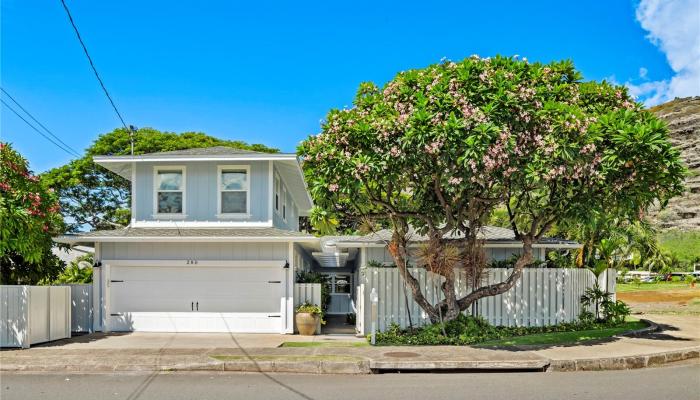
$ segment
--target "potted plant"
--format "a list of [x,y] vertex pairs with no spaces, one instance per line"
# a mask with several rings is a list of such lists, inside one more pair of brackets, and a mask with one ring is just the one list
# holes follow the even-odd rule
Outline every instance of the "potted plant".
[[317,305],[306,302],[296,308],[296,316],[295,316],[297,328],[300,335],[310,336],[315,334],[319,322],[322,324],[326,322],[323,319],[323,312],[319,306]]

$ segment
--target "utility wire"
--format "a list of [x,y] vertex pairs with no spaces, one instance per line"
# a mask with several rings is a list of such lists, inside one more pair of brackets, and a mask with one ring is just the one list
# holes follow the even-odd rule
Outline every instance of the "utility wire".
[[58,137],[58,136],[54,134],[44,125],[39,121],[30,113],[15,99],[7,92],[4,88],[0,87],[0,90],[10,99],[14,102],[17,107],[18,107],[47,133],[78,157],[80,157],[79,152],[77,151]]
[[66,13],[73,28],[85,54],[94,73],[105,94],[114,110],[125,129],[129,132],[131,132],[130,128],[127,125],[109,93],[100,76],[92,60],[86,47],[70,12],[64,0],[60,0]]
[[72,152],[72,151],[58,143],[48,136],[42,132],[28,121],[14,109],[2,99],[0,99],[0,102],[22,120],[29,126],[38,133],[50,142],[67,153],[72,156],[80,157],[80,155]]

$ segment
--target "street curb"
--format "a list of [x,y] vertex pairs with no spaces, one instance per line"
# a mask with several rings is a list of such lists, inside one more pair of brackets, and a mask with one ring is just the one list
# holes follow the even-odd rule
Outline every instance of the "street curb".
[[371,370],[376,373],[399,371],[413,372],[430,371],[457,371],[461,370],[468,371],[545,371],[551,362],[545,358],[540,360],[516,361],[447,361],[433,360],[393,361],[370,361],[369,365]]
[[645,323],[649,326],[640,329],[624,332],[613,337],[640,337],[650,333],[657,332],[661,330],[660,326],[654,322],[650,320],[644,319],[640,319],[640,321]]
[[587,371],[623,370],[632,369],[637,369],[662,365],[667,363],[700,358],[700,345],[692,348],[642,355],[638,355],[618,357],[565,360],[552,360],[547,371],[558,372]]

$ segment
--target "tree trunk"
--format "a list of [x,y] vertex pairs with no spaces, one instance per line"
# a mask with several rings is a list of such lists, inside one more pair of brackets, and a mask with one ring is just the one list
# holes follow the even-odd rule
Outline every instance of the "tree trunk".
[[440,274],[446,279],[441,286],[445,299],[435,305],[431,304],[425,297],[421,289],[420,283],[406,268],[408,257],[407,244],[406,239],[395,234],[388,248],[396,265],[400,275],[411,291],[413,298],[426,314],[432,323],[446,322],[456,319],[462,311],[466,310],[479,299],[504,293],[511,289],[521,277],[524,267],[533,261],[533,239],[530,235],[523,238],[523,252],[515,264],[513,270],[505,281],[480,287],[473,290],[462,298],[458,298],[455,289],[455,275],[454,270]]
[[414,301],[425,311],[431,321],[435,323],[440,321],[440,316],[437,309],[430,304],[423,294],[421,290],[420,284],[416,278],[407,270],[408,260],[408,255],[406,239],[395,233],[393,234],[392,240],[388,247],[388,249],[393,258],[401,277],[411,290]]

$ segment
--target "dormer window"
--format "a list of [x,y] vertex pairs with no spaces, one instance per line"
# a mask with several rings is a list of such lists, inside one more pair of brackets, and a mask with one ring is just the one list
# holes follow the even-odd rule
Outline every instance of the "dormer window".
[[159,216],[183,216],[185,211],[185,167],[167,166],[169,167],[156,167],[154,173],[154,186],[155,190],[154,201],[155,214]]
[[250,170],[249,166],[220,166],[218,169],[218,211],[220,216],[237,216],[249,214],[249,205],[250,201],[249,194],[249,174]]

